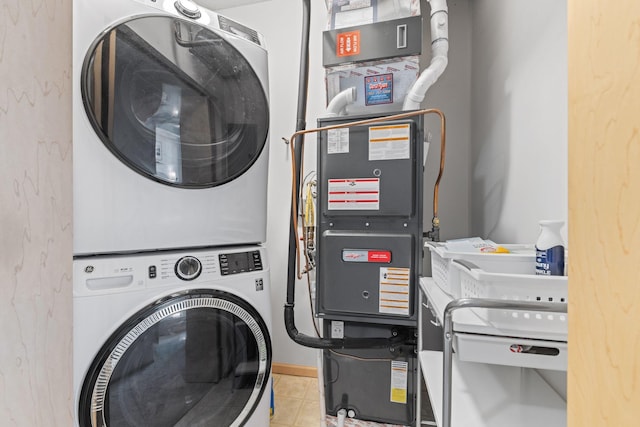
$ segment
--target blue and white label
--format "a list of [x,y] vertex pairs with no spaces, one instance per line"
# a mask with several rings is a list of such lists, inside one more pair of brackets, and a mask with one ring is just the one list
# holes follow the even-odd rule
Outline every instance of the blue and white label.
[[565,267],[565,250],[563,246],[559,245],[545,250],[541,250],[536,247],[536,275],[557,276],[563,276]]
[[369,106],[371,105],[388,104],[393,102],[393,74],[384,74],[380,75],[365,76],[365,105]]

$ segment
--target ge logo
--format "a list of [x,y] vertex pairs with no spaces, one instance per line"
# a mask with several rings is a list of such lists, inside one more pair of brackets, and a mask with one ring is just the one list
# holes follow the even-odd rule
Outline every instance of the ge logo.
[[86,266],[84,270],[86,274],[87,273],[92,273],[94,271],[94,267],[90,265],[88,266]]

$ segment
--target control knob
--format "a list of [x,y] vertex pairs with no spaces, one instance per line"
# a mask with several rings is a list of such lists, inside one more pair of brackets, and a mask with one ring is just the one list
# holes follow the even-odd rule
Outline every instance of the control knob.
[[187,0],[177,0],[174,4],[177,11],[188,18],[197,19],[201,17],[201,12],[199,9],[198,5],[191,1]]
[[199,276],[202,270],[202,265],[200,261],[195,257],[191,256],[185,256],[177,261],[175,268],[175,272],[178,278],[187,281],[193,280]]

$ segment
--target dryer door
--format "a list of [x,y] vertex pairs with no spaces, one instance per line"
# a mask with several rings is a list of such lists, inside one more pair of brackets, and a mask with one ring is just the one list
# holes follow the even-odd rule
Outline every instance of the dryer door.
[[[257,159],[266,143],[268,130],[268,102],[263,85],[246,57],[228,41],[229,36],[190,21],[168,16],[147,16],[131,19],[110,29],[92,44],[83,64],[81,83],[85,110],[94,129],[108,149],[126,165],[144,176],[165,184],[182,187],[203,188],[215,186],[232,180],[247,171]],[[247,46],[246,51],[266,53],[249,41],[243,41]]]
[[271,362],[270,336],[264,322],[256,311],[244,301],[228,293],[212,290],[196,290],[176,295],[152,305],[133,316],[113,334],[95,358],[84,380],[79,401],[78,416],[80,427],[151,426],[158,427],[241,426],[251,417],[268,385]]

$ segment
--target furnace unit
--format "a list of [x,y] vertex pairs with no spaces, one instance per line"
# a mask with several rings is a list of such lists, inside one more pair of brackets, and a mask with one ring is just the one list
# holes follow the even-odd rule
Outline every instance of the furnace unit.
[[[339,129],[321,131],[318,156],[318,226],[317,315],[321,318],[414,326],[417,318],[417,287],[422,265],[423,205],[422,207],[424,134],[422,115],[405,119]],[[319,119],[319,128],[371,118],[364,115]]]

